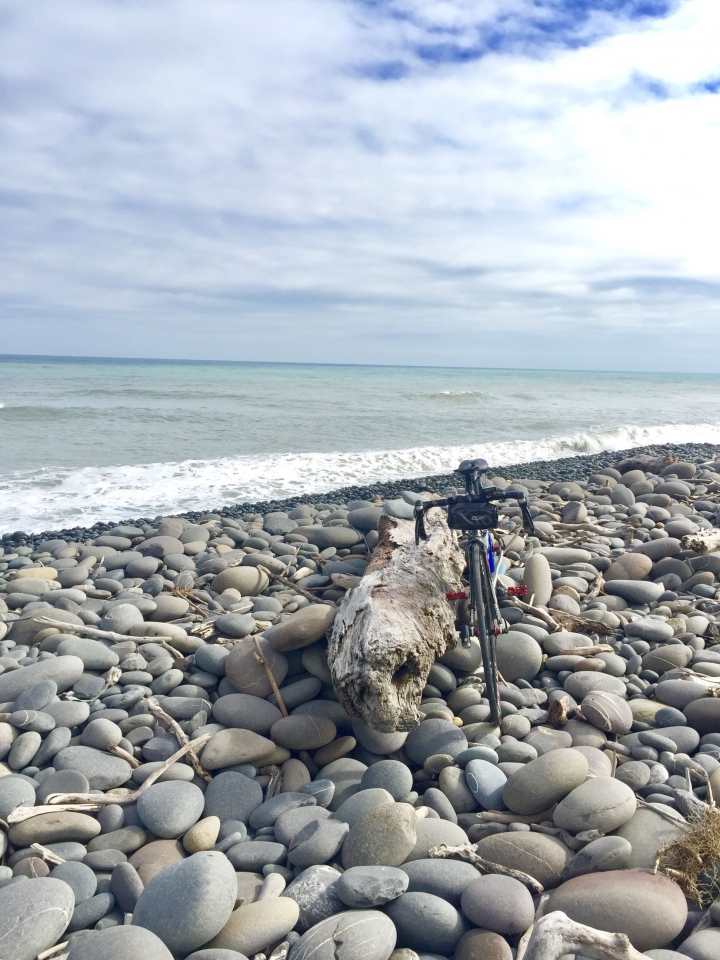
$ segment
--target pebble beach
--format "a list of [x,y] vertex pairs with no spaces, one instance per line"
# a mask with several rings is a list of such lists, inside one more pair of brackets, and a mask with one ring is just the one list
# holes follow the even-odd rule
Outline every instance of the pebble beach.
[[496,484],[526,491],[537,535],[525,535],[512,503],[504,504],[495,540],[503,550],[501,582],[526,585],[529,608],[508,597],[500,606],[509,630],[497,638],[503,720],[499,728],[490,723],[478,643],[448,649],[430,670],[420,706],[421,723],[409,732],[380,733],[348,715],[334,693],[326,646],[338,611],[369,564],[383,515],[410,520],[416,496],[451,492],[460,478],[443,474],[165,516],[36,531],[4,530],[0,551],[0,960],[311,960],[522,960],[540,918],[556,911],[597,930],[624,933],[638,954],[659,960],[718,960],[720,950],[720,600],[720,552],[698,545],[720,522],[720,446],[688,442],[511,465],[490,471]]

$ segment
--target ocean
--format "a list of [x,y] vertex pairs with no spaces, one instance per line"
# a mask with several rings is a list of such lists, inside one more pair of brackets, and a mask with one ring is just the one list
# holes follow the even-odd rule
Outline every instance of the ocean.
[[32,531],[213,508],[227,504],[324,492],[340,487],[451,471],[463,457],[483,456],[494,466],[659,443],[720,442],[720,376],[706,375],[298,364],[162,361],[0,356],[0,532]]

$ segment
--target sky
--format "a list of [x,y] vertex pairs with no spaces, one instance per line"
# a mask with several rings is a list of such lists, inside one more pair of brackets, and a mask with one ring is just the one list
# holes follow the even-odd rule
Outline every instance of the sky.
[[0,353],[561,368],[716,371],[720,365],[720,3],[716,0],[198,0],[1,0],[0,5]]

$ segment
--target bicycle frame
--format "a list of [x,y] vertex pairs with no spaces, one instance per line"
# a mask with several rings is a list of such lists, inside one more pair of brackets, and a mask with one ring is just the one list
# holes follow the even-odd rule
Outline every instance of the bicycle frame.
[[[469,644],[471,635],[476,635],[480,644],[485,678],[485,689],[494,726],[499,727],[501,720],[496,649],[496,637],[509,628],[501,615],[495,587],[496,580],[493,548],[489,531],[499,524],[498,508],[492,501],[516,500],[521,510],[525,529],[534,534],[534,526],[524,494],[516,491],[503,491],[484,482],[487,464],[481,460],[462,462],[459,468],[465,479],[466,494],[427,502],[417,500],[414,511],[416,543],[427,538],[423,520],[426,511],[435,507],[448,507],[448,525],[452,528],[467,531],[461,542],[466,558],[470,593],[445,595],[450,599],[469,599],[470,630],[462,633],[464,646]],[[507,593],[520,594],[520,589],[505,588]]]

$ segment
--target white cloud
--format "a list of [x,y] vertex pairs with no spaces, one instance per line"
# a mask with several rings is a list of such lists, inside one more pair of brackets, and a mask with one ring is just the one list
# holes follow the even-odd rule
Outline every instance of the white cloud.
[[[420,0],[370,5],[340,0],[113,1],[57,0],[51,5],[8,3],[0,48],[0,222],[2,351],[24,352],[383,362],[715,368],[720,274],[714,237],[720,213],[718,185],[720,95],[699,92],[698,83],[720,77],[717,0],[688,0],[667,17],[634,19],[598,15],[578,24],[561,23],[540,47],[528,3]],[[500,27],[506,31],[498,50],[461,63],[459,58]],[[456,60],[432,63],[425,46],[439,38],[455,44]],[[398,80],[378,80],[378,64],[404,64]],[[571,36],[596,39],[576,48],[559,42]],[[563,4],[550,4],[542,14],[552,23]]]

